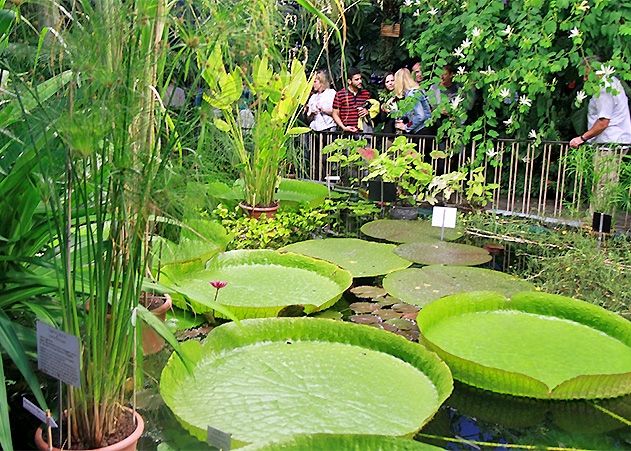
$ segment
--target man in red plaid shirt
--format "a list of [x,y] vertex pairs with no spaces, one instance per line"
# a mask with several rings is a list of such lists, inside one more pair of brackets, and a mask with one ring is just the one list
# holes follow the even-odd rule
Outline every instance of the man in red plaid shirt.
[[361,72],[356,68],[350,68],[348,72],[348,80],[347,78],[348,87],[342,89],[336,93],[333,104],[332,117],[340,129],[345,132],[354,133],[362,132],[358,127],[358,119],[368,115],[368,111],[365,107],[367,100],[371,98],[370,93],[363,88]]

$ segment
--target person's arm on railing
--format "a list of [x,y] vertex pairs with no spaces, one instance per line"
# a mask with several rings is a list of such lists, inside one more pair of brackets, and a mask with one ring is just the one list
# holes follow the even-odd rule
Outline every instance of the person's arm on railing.
[[576,148],[583,144],[589,140],[601,134],[609,125],[611,119],[600,117],[589,130],[581,135],[576,137],[571,140],[569,144],[571,148]]

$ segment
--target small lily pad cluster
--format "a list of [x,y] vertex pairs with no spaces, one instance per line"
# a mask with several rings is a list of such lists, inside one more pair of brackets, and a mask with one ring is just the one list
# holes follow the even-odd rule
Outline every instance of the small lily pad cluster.
[[405,303],[396,298],[389,295],[383,288],[372,286],[359,286],[350,290],[357,298],[365,300],[352,303],[349,307],[353,313],[348,319],[352,322],[367,325],[388,331],[402,336],[411,341],[417,342],[419,338],[419,330],[416,321],[416,317],[419,311],[419,307]]

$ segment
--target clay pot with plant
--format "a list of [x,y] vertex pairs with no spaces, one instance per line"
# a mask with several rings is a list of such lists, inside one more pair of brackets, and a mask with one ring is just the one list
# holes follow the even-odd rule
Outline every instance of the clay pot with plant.
[[[199,49],[198,57],[204,68],[202,75],[211,93],[203,97],[212,107],[221,111],[221,117],[214,118],[214,125],[230,139],[239,167],[244,190],[243,209],[254,217],[262,213],[257,211],[260,207],[269,218],[278,207],[278,200],[274,197],[280,181],[280,170],[286,159],[288,142],[295,136],[310,131],[309,127],[294,127],[298,113],[307,100],[311,90],[311,84],[306,75],[304,66],[296,59],[289,68],[273,69],[267,54],[254,58],[251,73],[247,73],[238,65],[228,72],[224,64],[221,45],[217,44],[208,55]],[[242,95],[246,87],[253,99],[247,109],[242,108]],[[246,128],[243,119],[243,111],[249,111],[252,122]]]

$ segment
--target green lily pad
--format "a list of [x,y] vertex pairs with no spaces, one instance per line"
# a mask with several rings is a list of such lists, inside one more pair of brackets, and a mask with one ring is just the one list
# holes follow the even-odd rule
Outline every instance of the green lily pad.
[[283,252],[293,252],[328,261],[351,272],[354,277],[368,277],[386,274],[401,269],[409,267],[412,263],[394,254],[395,245],[382,243],[371,242],[353,238],[329,238],[304,241],[285,246],[279,250]]
[[[441,228],[433,227],[430,221],[422,220],[401,220],[381,219],[366,223],[361,228],[361,232],[368,236],[397,243],[424,242],[431,242],[440,241]],[[462,232],[457,229],[445,229],[444,234],[444,240],[449,241],[454,241],[462,236]]]
[[431,445],[407,439],[386,436],[368,435],[358,435],[315,434],[311,435],[296,435],[283,440],[273,441],[261,444],[255,444],[242,448],[243,451],[290,451],[323,450],[348,451],[367,450],[408,451],[437,451],[443,449]]
[[[227,323],[214,329],[203,343],[192,341],[184,342],[181,349],[190,359],[194,367],[191,375],[177,355],[172,355],[161,376],[160,391],[165,402],[186,429],[201,440],[205,440],[207,425],[232,434],[233,447],[285,438],[297,434],[329,433],[336,434],[371,434],[410,437],[429,421],[452,391],[453,383],[448,367],[433,353],[396,335],[369,327],[331,320],[311,318],[273,318]],[[384,380],[397,380],[397,390],[393,390]]]
[[426,265],[451,265],[472,266],[484,264],[491,260],[491,256],[485,249],[470,245],[437,241],[438,242],[417,242],[402,244],[395,249],[395,253],[405,259],[418,263]]
[[197,315],[192,312],[177,308],[173,308],[166,312],[165,324],[172,332],[176,332],[196,327],[206,322],[206,318],[202,315]]
[[410,268],[388,274],[383,280],[384,289],[390,294],[410,304],[421,306],[441,297],[462,292],[485,290],[492,290],[508,296],[521,291],[534,290],[534,286],[526,281],[501,272],[487,269],[463,266],[453,266],[433,265],[420,268]]
[[275,197],[280,201],[281,208],[295,208],[301,205],[306,205],[313,208],[323,204],[328,194],[328,190],[325,185],[311,181],[288,179],[283,178],[280,183]]
[[555,399],[586,399],[615,397],[631,393],[631,323],[600,307],[570,298],[532,291],[515,294],[509,299],[497,293],[489,292],[463,293],[442,298],[425,306],[416,318],[424,342],[438,353],[449,365],[458,380],[483,389],[520,396]]
[[[225,316],[218,308],[223,308],[238,318],[247,318],[275,316],[299,309],[306,314],[325,309],[335,303],[352,282],[351,274],[330,263],[301,255],[289,253],[282,254],[271,250],[238,250],[220,254],[208,263],[206,268],[194,267],[192,269],[179,271],[175,268],[165,268],[162,283],[174,291],[185,297],[195,312],[207,312],[215,309],[218,316]],[[220,289],[216,301],[218,305],[214,305],[215,289],[208,283],[215,280],[220,280],[228,282],[225,288]]]

